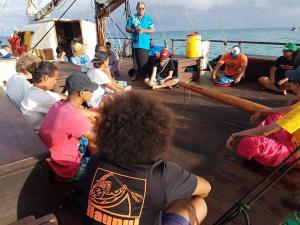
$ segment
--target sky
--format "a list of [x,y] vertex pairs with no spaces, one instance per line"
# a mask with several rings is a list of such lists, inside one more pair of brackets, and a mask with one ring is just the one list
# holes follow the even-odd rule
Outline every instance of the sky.
[[[170,31],[177,31],[190,29],[199,30],[214,29],[249,28],[286,27],[296,26],[300,27],[300,0],[157,0],[145,1],[147,7],[147,12],[153,17],[157,30]],[[20,28],[25,25],[28,21],[25,13],[27,0],[9,0],[4,11],[2,10],[6,0],[0,0],[0,35],[7,35],[11,33],[14,28]],[[93,0],[78,0],[66,15],[66,18],[94,20]],[[113,13],[112,17],[121,28],[124,28],[126,23],[125,17],[123,14],[124,10],[124,6],[122,6]],[[66,3],[59,9],[54,12],[51,17],[59,17],[67,7],[73,0],[66,0]],[[137,0],[130,0],[132,12],[135,12],[135,8]],[[108,22],[109,30],[114,33],[115,28],[111,22]]]

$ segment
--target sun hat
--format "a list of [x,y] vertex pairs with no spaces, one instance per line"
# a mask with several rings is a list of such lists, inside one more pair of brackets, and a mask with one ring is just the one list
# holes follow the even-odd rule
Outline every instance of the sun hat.
[[86,44],[82,44],[78,42],[76,42],[72,44],[72,51],[74,56],[79,56],[85,54],[85,51],[87,46]]
[[290,51],[295,52],[299,50],[299,48],[295,45],[297,44],[293,43],[290,42],[288,43],[283,47],[283,51]]
[[67,90],[69,94],[71,93],[83,91],[88,91],[92,92],[96,90],[98,88],[98,84],[94,82],[92,82],[90,78],[86,75],[82,74],[71,74],[67,79],[66,81],[66,85],[65,89]]
[[236,46],[235,46],[231,49],[231,53],[234,57],[235,56],[239,55],[241,51],[240,47]]

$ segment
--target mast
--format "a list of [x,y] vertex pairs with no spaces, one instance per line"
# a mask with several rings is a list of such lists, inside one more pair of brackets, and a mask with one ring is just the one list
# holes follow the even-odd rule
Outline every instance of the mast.
[[106,29],[105,18],[109,16],[110,12],[111,13],[126,1],[127,0],[94,0],[95,4],[95,16],[97,32],[97,36],[98,44],[103,45],[105,45],[106,41]]

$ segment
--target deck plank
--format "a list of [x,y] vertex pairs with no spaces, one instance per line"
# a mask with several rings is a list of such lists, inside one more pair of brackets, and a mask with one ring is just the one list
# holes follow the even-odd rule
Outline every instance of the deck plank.
[[[207,178],[212,185],[212,191],[207,199],[208,207],[208,216],[203,224],[210,225],[263,178],[271,172],[270,168],[263,167],[254,162],[247,162],[240,157],[233,151],[226,151],[225,146],[226,140],[231,133],[237,131],[250,128],[249,121],[249,114],[203,96],[185,91],[181,88],[158,90],[153,91],[146,87],[141,80],[132,83],[127,76],[127,72],[132,66],[131,60],[126,59],[121,60],[121,73],[120,80],[126,80],[135,90],[159,99],[174,112],[176,122],[175,126],[176,130],[172,143],[165,157],[178,163],[196,174]],[[261,198],[254,203],[249,213],[253,224],[258,225],[263,225],[270,224],[274,225],[281,224],[288,216],[292,211],[297,210],[292,204],[286,201],[290,197],[299,195],[300,185],[300,171],[294,170],[287,175]],[[228,88],[221,88],[213,86],[207,77],[202,77],[197,84],[214,90],[221,93],[230,94],[272,107],[283,105],[287,101],[296,97],[292,95],[283,96],[259,90],[257,84],[254,82],[243,81],[238,87]],[[239,225],[243,224],[239,218],[233,224]]]

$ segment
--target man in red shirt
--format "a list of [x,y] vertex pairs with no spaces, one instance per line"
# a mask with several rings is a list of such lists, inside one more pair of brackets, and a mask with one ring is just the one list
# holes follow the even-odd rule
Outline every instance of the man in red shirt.
[[[234,84],[238,84],[241,80],[241,79],[245,77],[245,72],[248,62],[248,60],[246,56],[242,53],[241,54],[241,50],[239,46],[234,46],[230,52],[223,55],[216,66],[215,67],[212,73],[212,77],[211,77],[214,82],[215,82],[219,81],[217,80],[223,77],[232,79],[233,80]],[[225,71],[223,72],[219,72],[220,68],[224,65],[225,65]]]
[[[66,82],[66,88],[68,92],[68,98],[64,101],[59,101],[52,106],[44,119],[40,128],[39,135],[44,144],[47,146],[51,154],[51,157],[47,159],[50,169],[54,176],[55,180],[60,181],[65,181],[73,179],[81,179],[89,158],[87,156],[95,153],[96,147],[94,144],[95,135],[93,129],[93,123],[88,119],[98,117],[98,113],[94,111],[90,111],[86,110],[81,107],[82,103],[90,101],[93,92],[98,88],[98,84],[91,81],[88,76],[79,74],[74,74],[69,76]],[[81,146],[83,142],[85,146]],[[88,153],[84,151],[88,149]]]

